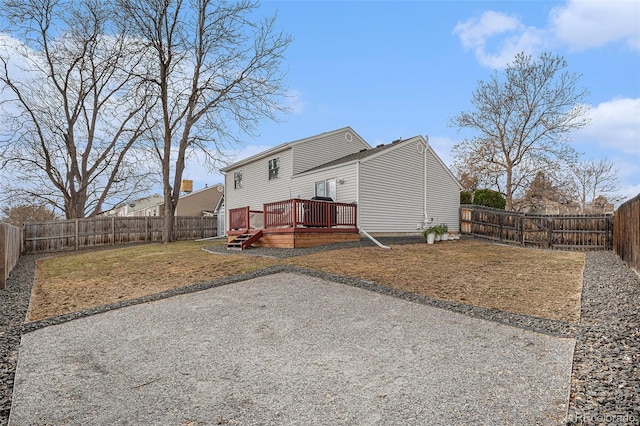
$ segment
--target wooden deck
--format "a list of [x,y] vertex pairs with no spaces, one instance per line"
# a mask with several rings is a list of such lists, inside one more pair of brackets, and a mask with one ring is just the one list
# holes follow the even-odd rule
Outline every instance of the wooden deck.
[[324,201],[292,199],[283,201],[265,204],[262,211],[252,210],[248,207],[229,210],[230,228],[228,232],[229,243],[240,235],[261,231],[263,236],[252,246],[257,247],[268,247],[287,248],[310,247],[338,242],[353,241],[359,241],[359,232],[356,221],[357,215],[357,206],[353,204],[339,203]]

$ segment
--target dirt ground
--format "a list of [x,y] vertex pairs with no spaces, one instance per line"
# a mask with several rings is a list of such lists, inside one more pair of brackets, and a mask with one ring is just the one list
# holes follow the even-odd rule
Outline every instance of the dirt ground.
[[215,255],[202,250],[209,242],[179,242],[166,245],[157,244],[52,256],[38,261],[35,283],[27,320],[33,321],[96,306],[134,298],[200,282],[210,281],[226,276],[256,271],[277,264],[290,264],[373,281],[383,285],[436,298],[552,319],[574,322],[578,321],[584,253],[550,251],[510,247],[473,240],[461,240],[430,245],[424,244],[392,245],[392,250],[369,247],[343,249],[284,259],[263,258],[241,254]]

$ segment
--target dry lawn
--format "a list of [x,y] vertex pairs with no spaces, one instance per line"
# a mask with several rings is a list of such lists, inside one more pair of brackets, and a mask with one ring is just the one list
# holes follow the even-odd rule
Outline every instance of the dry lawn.
[[295,258],[292,263],[302,266],[369,280],[390,287],[435,298],[490,308],[576,323],[579,318],[579,309],[584,261],[584,254],[580,253],[538,250],[504,246],[480,241],[464,240],[431,245],[419,244],[392,246],[392,250],[383,250],[373,247],[342,250]]
[[276,263],[272,260],[241,255],[214,255],[200,249],[212,243],[200,242],[178,242],[167,245],[155,244],[55,256],[38,260],[35,280],[27,320],[33,321],[87,308],[139,297],[200,282],[210,281],[227,276],[245,273],[265,268]]
[[391,250],[368,247],[337,250],[286,259],[269,259],[239,254],[221,255],[208,253],[200,249],[212,242],[181,242],[168,245],[148,245],[50,257],[39,261],[28,317],[28,322],[96,306],[133,298],[195,283],[214,280],[221,277],[254,271],[276,264],[296,265],[373,281],[383,285],[436,298],[570,322],[578,321],[584,254],[526,249],[469,240],[436,244],[393,245]]

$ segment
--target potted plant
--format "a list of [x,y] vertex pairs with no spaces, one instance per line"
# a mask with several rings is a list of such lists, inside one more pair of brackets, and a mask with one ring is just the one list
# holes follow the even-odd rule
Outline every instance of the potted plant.
[[423,231],[423,236],[425,239],[427,244],[434,244],[436,235],[439,231],[437,228],[439,227],[437,226],[431,226]]
[[442,223],[438,226],[440,226],[442,232],[441,239],[443,241],[447,241],[448,239],[448,226],[446,223]]

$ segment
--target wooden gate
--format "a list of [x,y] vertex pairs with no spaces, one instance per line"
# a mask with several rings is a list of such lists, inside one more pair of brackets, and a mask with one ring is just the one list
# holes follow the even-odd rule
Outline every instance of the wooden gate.
[[510,212],[481,206],[465,205],[460,207],[461,233],[467,234],[503,243],[549,249],[576,250],[580,251],[593,250],[612,250],[613,215],[609,214],[599,215],[545,215]]

